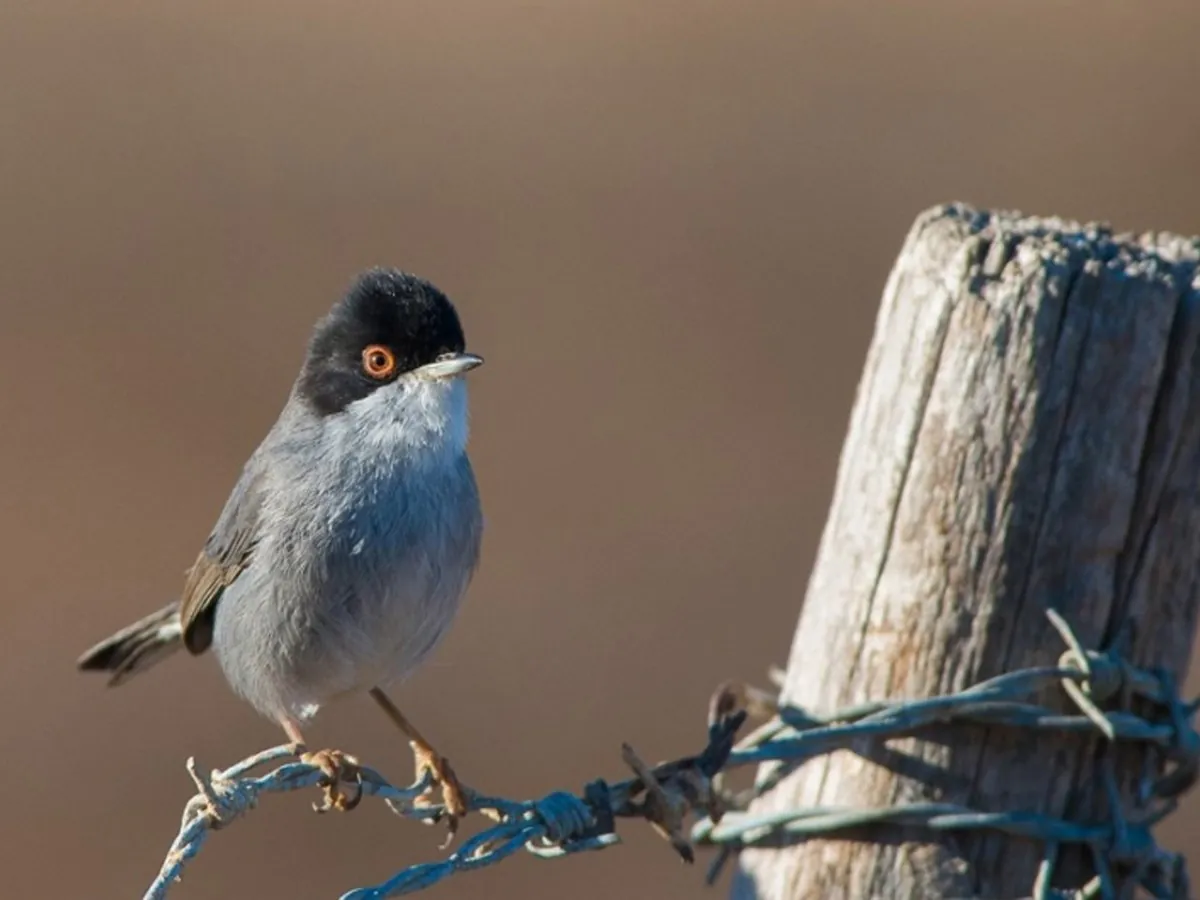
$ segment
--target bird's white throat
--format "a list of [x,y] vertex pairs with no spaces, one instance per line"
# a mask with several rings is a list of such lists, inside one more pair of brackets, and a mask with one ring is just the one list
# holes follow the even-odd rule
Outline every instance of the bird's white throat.
[[432,380],[406,376],[347,407],[345,421],[352,433],[348,437],[366,446],[391,453],[399,451],[411,462],[433,464],[458,457],[465,452],[469,435],[469,416],[466,384],[462,379]]

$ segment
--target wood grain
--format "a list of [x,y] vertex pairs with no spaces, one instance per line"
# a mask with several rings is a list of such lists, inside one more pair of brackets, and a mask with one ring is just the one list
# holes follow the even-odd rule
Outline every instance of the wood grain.
[[[1200,242],[1170,235],[1114,236],[1107,228],[953,206],[935,208],[919,216],[888,279],[840,462],[835,493],[791,650],[784,697],[800,706],[824,711],[870,699],[917,697],[959,690],[990,676],[1025,666],[1054,664],[1063,648],[1043,615],[1050,605],[1062,612],[1088,647],[1122,638],[1130,661],[1183,675],[1195,631],[1200,555],[1200,305],[1197,276]],[[1088,820],[1105,814],[1093,769],[1097,742],[1001,729],[961,728],[925,739],[870,743],[810,761],[759,802],[758,810],[818,805],[877,806],[937,799],[990,811],[1027,810]],[[929,840],[927,834],[896,830],[871,841],[813,840],[785,850],[744,852],[732,896],[796,900],[802,898],[1027,897],[1042,849],[1034,843],[988,835]],[[1077,886],[1092,873],[1087,860],[1067,857],[1059,868]],[[1121,756],[1125,771],[1142,763],[1140,749]]]

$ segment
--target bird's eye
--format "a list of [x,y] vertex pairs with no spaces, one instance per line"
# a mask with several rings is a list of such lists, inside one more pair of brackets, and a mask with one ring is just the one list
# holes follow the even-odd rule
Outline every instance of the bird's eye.
[[377,380],[387,379],[395,373],[397,366],[396,358],[392,351],[383,345],[373,344],[365,348],[362,353],[362,366],[365,373],[370,377]]

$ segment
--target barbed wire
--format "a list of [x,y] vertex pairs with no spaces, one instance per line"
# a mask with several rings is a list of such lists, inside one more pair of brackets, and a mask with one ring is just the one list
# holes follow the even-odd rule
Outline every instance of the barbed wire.
[[[669,840],[683,859],[691,863],[695,857],[683,830],[691,810],[717,810],[711,780],[724,767],[746,714],[740,710],[725,710],[710,723],[708,744],[700,754],[651,767],[626,743],[621,752],[634,777],[611,786],[601,778],[588,784],[582,797],[558,790],[536,801],[512,801],[465,789],[468,812],[479,812],[498,823],[474,836],[444,860],[410,866],[382,884],[348,891],[341,900],[380,900],[422,890],[454,874],[492,865],[523,849],[543,860],[619,844],[614,828],[616,818],[643,818]],[[165,858],[159,873],[144,896],[146,900],[161,900],[181,876],[184,865],[198,854],[207,838],[256,805],[262,794],[328,786],[328,775],[316,764],[296,759],[294,746],[283,745],[263,751],[224,770],[201,775],[193,758],[186,766],[198,790],[184,808],[180,830]],[[381,796],[394,813],[435,825],[444,815],[443,805],[420,803],[433,785],[428,775],[405,789],[393,786],[375,770],[359,764],[355,783],[364,797]],[[284,760],[290,760],[261,775],[251,776],[253,770]]]
[[[988,830],[1043,843],[1043,857],[1031,892],[1035,900],[1113,898],[1133,884],[1162,900],[1188,900],[1190,888],[1184,857],[1158,847],[1152,828],[1170,814],[1200,773],[1200,736],[1192,724],[1200,702],[1183,703],[1169,673],[1136,669],[1114,652],[1086,651],[1063,618],[1051,609],[1046,615],[1067,646],[1057,664],[997,676],[958,693],[917,700],[871,702],[819,716],[778,702],[774,695],[742,684],[722,685],[709,707],[707,745],[696,755],[649,767],[627,743],[621,755],[634,777],[612,785],[599,778],[578,795],[558,790],[534,801],[513,801],[466,790],[469,809],[495,821],[442,860],[407,867],[382,884],[348,891],[341,900],[379,900],[423,890],[454,874],[494,865],[523,849],[543,860],[619,844],[614,822],[622,817],[646,820],[689,863],[694,860],[693,844],[719,848],[707,880],[714,883],[727,862],[743,848],[782,845],[853,830],[859,840],[870,827],[918,826],[933,832]],[[933,725],[967,724],[1098,735],[1109,748],[1118,741],[1157,747],[1159,760],[1149,757],[1129,810],[1122,800],[1111,752],[1100,755],[1100,771],[1111,817],[1110,821],[1074,822],[1031,811],[987,812],[956,804],[920,803],[874,808],[810,807],[763,814],[751,805],[804,761],[868,738],[879,740],[916,736]],[[185,806],[180,829],[145,899],[161,900],[210,835],[255,806],[261,795],[328,785],[328,776],[317,765],[295,759],[294,747],[280,745],[204,777],[191,759],[187,765],[198,792]],[[360,765],[361,795],[381,797],[396,814],[433,824],[441,819],[441,805],[420,803],[432,786],[429,777],[401,789],[374,770]],[[1069,844],[1083,848],[1092,859],[1095,875],[1078,890],[1064,891],[1051,887],[1060,853]],[[723,787],[723,772],[765,762],[752,788],[734,794]],[[1056,684],[1078,712],[1065,714],[1032,701],[1035,696]],[[735,738],[749,711],[769,720],[735,745]],[[1156,716],[1148,719],[1130,710],[1135,701]],[[282,763],[257,777],[250,773],[273,763]]]

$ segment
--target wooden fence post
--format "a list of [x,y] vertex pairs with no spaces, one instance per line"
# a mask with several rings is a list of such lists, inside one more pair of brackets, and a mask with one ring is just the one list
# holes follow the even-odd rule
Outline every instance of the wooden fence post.
[[[1126,661],[1183,676],[1196,628],[1200,553],[1200,242],[1169,235],[1114,236],[1107,228],[949,206],[919,216],[888,280],[840,463],[835,493],[790,653],[784,700],[823,712],[857,702],[954,692],[1007,670],[1055,663],[1064,647],[1044,616],[1048,606],[1060,611],[1087,647],[1120,646]],[[814,806],[879,806],[936,799],[989,811],[1027,810],[1080,820],[1105,820],[1108,810],[1096,771],[1097,740],[994,727],[950,726],[930,738],[868,743],[810,760],[754,805],[755,811]],[[989,833],[944,836],[896,829],[849,839],[814,839],[780,850],[744,851],[732,893],[737,900],[1029,897],[1043,848],[1033,843]],[[1122,784],[1129,786],[1147,761],[1144,747],[1118,754]],[[1077,887],[1092,874],[1092,861],[1079,855],[1060,861],[1060,872]]]

